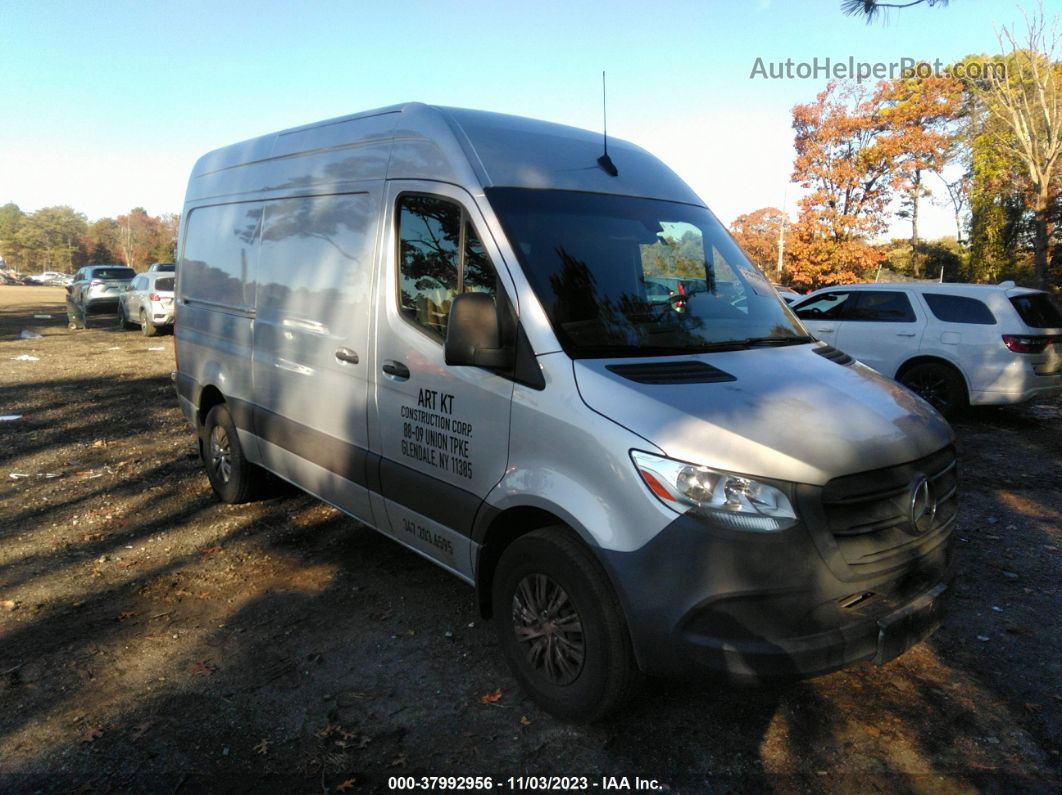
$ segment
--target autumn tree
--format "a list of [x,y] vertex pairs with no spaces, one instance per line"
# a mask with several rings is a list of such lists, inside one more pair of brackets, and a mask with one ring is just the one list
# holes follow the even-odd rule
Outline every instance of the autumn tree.
[[117,236],[118,250],[124,262],[134,269],[141,270],[150,264],[151,258],[158,246],[159,238],[160,219],[151,216],[142,208],[138,207],[117,218]]
[[778,273],[778,246],[784,224],[788,225],[788,219],[782,210],[772,207],[766,207],[737,217],[730,226],[730,231],[749,259],[774,280],[780,280],[784,275]]
[[800,215],[788,239],[790,282],[798,287],[816,287],[829,284],[849,283],[866,278],[879,264],[882,254],[868,242],[887,229],[887,208],[894,195],[895,142],[886,137],[887,129],[878,110],[877,98],[861,83],[832,81],[813,103],[793,107],[796,152],[793,179],[808,191],[800,201]]
[[963,83],[950,75],[931,75],[924,77],[911,77],[881,82],[875,94],[878,122],[886,127],[881,139],[888,152],[892,164],[891,184],[902,198],[900,216],[911,220],[911,259],[914,277],[922,277],[920,242],[918,226],[920,200],[931,193],[923,183],[926,172],[941,173],[949,157],[955,155],[954,143],[958,134],[958,124],[962,111]]
[[164,262],[173,262],[176,257],[176,250],[180,219],[180,215],[171,213],[160,216],[158,220],[157,235],[153,253],[153,261]]
[[90,224],[86,233],[85,246],[90,264],[108,264],[120,261],[119,224],[115,219],[108,217],[98,219]]
[[17,242],[27,251],[26,266],[71,272],[85,262],[83,242],[87,226],[85,215],[67,206],[45,207],[24,217],[16,234]]
[[1062,65],[1059,61],[1061,40],[1059,34],[1057,17],[1048,24],[1041,9],[1026,19],[1026,26],[1021,36],[1011,28],[1003,27],[998,36],[1006,70],[986,69],[983,78],[967,82],[985,120],[984,129],[1003,158],[1019,163],[1027,186],[1027,204],[1033,215],[1033,246],[1035,279],[1040,287],[1048,287],[1048,253],[1062,177]]
[[18,237],[18,231],[24,221],[25,215],[16,203],[8,203],[0,207],[0,255],[9,267],[18,268],[22,266],[25,250]]

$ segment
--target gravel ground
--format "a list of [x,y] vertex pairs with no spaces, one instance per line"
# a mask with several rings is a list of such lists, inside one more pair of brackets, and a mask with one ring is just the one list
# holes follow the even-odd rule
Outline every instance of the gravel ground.
[[[22,414],[0,427],[0,792],[276,790],[295,792],[385,792],[394,775],[587,776],[590,790],[604,790],[610,776],[655,780],[674,792],[781,791],[1061,791],[1062,737],[1062,400],[969,413],[956,423],[965,481],[956,541],[960,575],[948,622],[929,640],[882,668],[865,663],[825,677],[778,687],[737,689],[712,682],[651,681],[624,713],[599,726],[575,727],[556,722],[521,695],[495,647],[492,626],[478,618],[471,589],[420,558],[310,497],[289,491],[250,506],[225,506],[213,498],[168,378],[174,362],[172,336],[149,339],[102,322],[87,331],[67,332],[60,289],[0,286],[0,414]],[[23,328],[43,336],[23,340]]]

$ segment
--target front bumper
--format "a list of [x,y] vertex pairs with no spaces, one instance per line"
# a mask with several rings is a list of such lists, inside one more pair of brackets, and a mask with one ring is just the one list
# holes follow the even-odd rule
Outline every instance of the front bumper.
[[641,549],[631,552],[599,551],[624,606],[638,663],[646,673],[675,676],[712,672],[739,682],[810,676],[828,672],[865,659],[883,664],[930,634],[939,623],[953,576],[950,541],[954,513],[922,537],[883,535],[891,548],[874,552],[868,539],[838,544],[830,528],[837,520],[822,509],[824,490],[799,486],[797,498],[805,521],[777,534],[755,534],[724,530],[689,515],[681,516]]

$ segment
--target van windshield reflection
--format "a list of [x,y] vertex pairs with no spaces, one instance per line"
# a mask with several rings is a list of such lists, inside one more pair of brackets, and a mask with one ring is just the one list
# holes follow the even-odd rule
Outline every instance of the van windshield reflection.
[[686,354],[808,342],[812,340],[756,267],[751,264],[712,214],[703,207],[657,200],[569,191],[492,188],[485,191],[562,345],[571,356],[589,358]]

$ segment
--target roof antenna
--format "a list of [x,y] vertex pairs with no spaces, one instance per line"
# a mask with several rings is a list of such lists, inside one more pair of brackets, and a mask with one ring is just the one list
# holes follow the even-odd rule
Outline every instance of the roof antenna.
[[602,74],[603,119],[603,136],[604,152],[596,161],[604,171],[613,177],[618,176],[618,170],[608,154],[607,141],[607,100],[606,91],[605,72],[603,69]]

